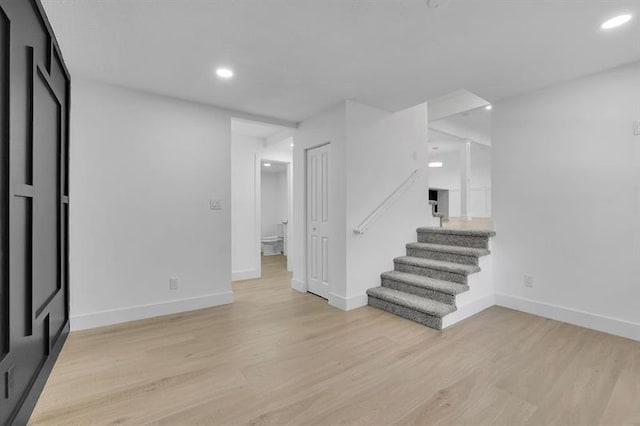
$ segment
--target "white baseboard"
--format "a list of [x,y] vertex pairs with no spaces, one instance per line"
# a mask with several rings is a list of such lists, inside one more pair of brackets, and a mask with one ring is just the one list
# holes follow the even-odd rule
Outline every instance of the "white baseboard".
[[443,317],[443,323],[442,327],[443,329],[472,316],[495,305],[495,299],[493,294],[492,294],[457,307],[456,311]]
[[87,329],[154,317],[212,307],[232,303],[234,296],[232,291],[214,294],[147,305],[141,305],[124,308],[78,315],[74,316],[72,315],[70,319],[71,331]]
[[364,306],[368,304],[368,296],[365,294],[346,298],[342,296],[338,295],[334,293],[329,293],[328,301],[329,305],[333,306],[344,311],[348,311],[354,309]]
[[635,340],[640,342],[640,324],[590,313],[565,307],[545,303],[525,298],[497,293],[495,297],[497,305],[517,310],[563,322]]
[[300,292],[306,293],[308,290],[306,283],[295,279],[292,279],[291,284],[292,288]]
[[254,279],[260,278],[260,271],[257,269],[246,269],[248,270],[233,271],[232,274],[232,281],[236,281]]

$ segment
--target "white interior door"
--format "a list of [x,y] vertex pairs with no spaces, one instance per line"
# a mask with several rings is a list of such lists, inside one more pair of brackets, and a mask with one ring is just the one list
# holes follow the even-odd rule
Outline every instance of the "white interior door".
[[329,251],[329,163],[330,144],[307,150],[306,166],[307,170],[306,196],[307,202],[307,275],[308,291],[327,299],[329,292],[329,269],[328,265]]

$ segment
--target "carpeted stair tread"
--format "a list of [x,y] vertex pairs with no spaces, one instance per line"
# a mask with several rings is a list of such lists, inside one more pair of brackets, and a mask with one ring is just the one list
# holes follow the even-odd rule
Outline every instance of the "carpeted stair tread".
[[429,315],[441,318],[450,313],[456,310],[456,306],[438,302],[418,296],[383,287],[378,287],[367,290],[367,294],[372,297],[407,308]]
[[431,251],[454,254],[479,257],[489,255],[491,250],[478,248],[458,246],[454,246],[426,243],[413,242],[407,244],[406,248],[411,249],[409,248],[421,250]]
[[455,311],[457,299],[460,294],[470,290],[469,283],[469,275],[480,272],[480,257],[490,255],[489,245],[490,239],[496,232],[489,230],[467,229],[452,229],[436,227],[422,227],[417,229],[418,241],[406,244],[406,255],[394,259],[394,270],[380,274],[382,286],[367,290],[368,305],[438,330],[442,329],[443,317]]
[[492,237],[496,235],[495,231],[489,230],[463,229],[455,229],[435,227],[421,227],[417,229],[417,233],[433,233],[455,235],[467,236],[486,237]]
[[423,276],[397,271],[389,271],[381,274],[382,279],[385,280],[385,279],[403,283],[414,286],[432,290],[451,295],[456,295],[469,290],[467,285],[435,279]]
[[401,263],[406,265],[443,271],[467,276],[473,273],[479,272],[481,270],[479,266],[456,263],[422,258],[409,256],[404,256],[394,259],[394,263]]

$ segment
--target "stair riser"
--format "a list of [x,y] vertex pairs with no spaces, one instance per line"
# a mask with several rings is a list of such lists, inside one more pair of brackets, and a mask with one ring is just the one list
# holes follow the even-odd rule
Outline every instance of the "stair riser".
[[404,264],[404,263],[395,262],[395,270],[401,272],[409,273],[446,281],[449,281],[462,284],[467,284],[467,276],[465,275],[418,266]]
[[457,254],[434,251],[421,249],[411,248],[407,248],[406,252],[408,256],[417,257],[429,259],[452,262],[457,263],[478,266],[479,262],[479,258],[475,256],[469,256]]
[[368,303],[372,307],[383,310],[429,327],[438,330],[442,330],[442,318],[436,317],[408,308],[373,297],[369,296]]
[[428,232],[426,233],[418,233],[418,242],[445,245],[465,247],[488,249],[489,239],[488,237],[469,236],[433,233]]
[[451,305],[455,305],[455,296],[450,294],[443,293],[435,290],[415,286],[405,283],[387,279],[382,279],[382,286],[396,290],[426,298]]

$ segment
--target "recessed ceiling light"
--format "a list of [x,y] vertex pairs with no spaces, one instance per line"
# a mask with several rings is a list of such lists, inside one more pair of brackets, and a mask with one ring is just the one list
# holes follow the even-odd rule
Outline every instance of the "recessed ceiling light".
[[610,19],[606,21],[601,25],[601,29],[602,29],[606,30],[615,28],[624,24],[630,21],[633,15],[629,14],[623,14]]
[[439,168],[443,166],[443,163],[441,162],[431,162],[427,165],[431,168]]
[[222,67],[221,67],[216,69],[216,74],[219,78],[228,79],[232,78],[234,76],[234,72],[230,68]]
[[294,144],[292,143],[289,145],[292,147],[294,147]]
[[487,105],[485,108],[485,110],[489,111],[492,110],[492,105]]
[[267,167],[271,167],[271,163],[264,163],[264,166]]

